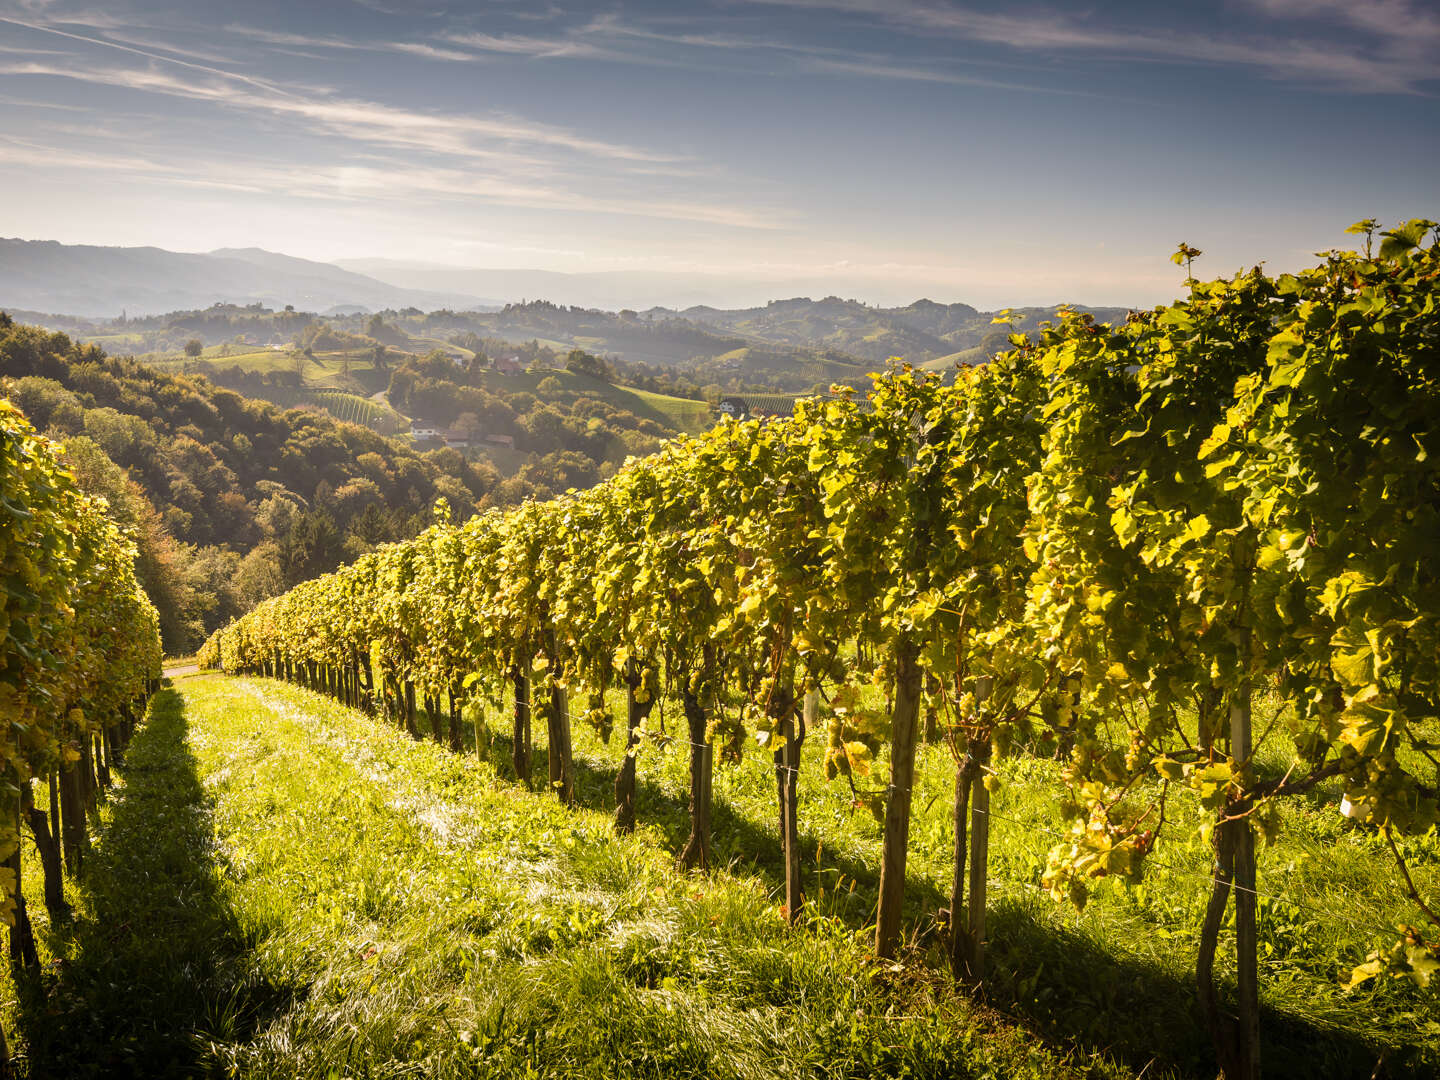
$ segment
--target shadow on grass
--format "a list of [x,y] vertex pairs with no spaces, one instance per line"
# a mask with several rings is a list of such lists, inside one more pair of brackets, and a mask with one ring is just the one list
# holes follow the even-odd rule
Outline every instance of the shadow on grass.
[[[1216,1071],[1213,1050],[1197,1015],[1192,956],[1182,958],[1183,971],[1137,959],[1123,948],[1062,925],[1047,916],[1046,901],[993,900],[989,914],[986,1000],[1060,1053],[1100,1054],[1144,1076],[1214,1077]],[[1262,1058],[1266,1077],[1295,1078],[1438,1075],[1433,1060],[1419,1058],[1415,1047],[1385,1046],[1383,1034],[1365,1031],[1363,1018],[1351,1029],[1337,1029],[1292,1010],[1262,1009]],[[878,872],[854,860],[826,851],[822,867],[814,859],[822,837],[802,833],[806,894],[813,909],[841,919],[854,930],[872,924],[878,891]],[[717,795],[711,808],[714,861],[755,873],[775,896],[783,886],[782,852],[775,818],[747,812]],[[642,773],[637,779],[637,819],[660,833],[670,854],[679,853],[690,831],[687,796],[667,789]],[[614,809],[613,787],[619,764],[575,757],[576,800],[589,809],[608,813]],[[931,881],[908,876],[904,925],[919,937],[920,952],[935,941],[927,935],[937,909],[948,902]],[[510,735],[496,732],[490,741],[490,758],[501,774],[513,780]],[[548,750],[535,746],[531,768],[537,797],[544,797]],[[833,889],[836,872],[856,887],[837,895]],[[466,744],[473,751],[471,731],[465,730]],[[1233,987],[1221,992],[1233,999]]]
[[[1210,1078],[1217,1073],[1213,1049],[1197,1014],[1192,957],[1186,957],[1184,974],[1146,963],[1044,917],[1023,901],[993,900],[988,923],[986,1000],[1062,1053],[1072,1048],[1112,1058],[1138,1073]],[[1422,1075],[1432,1062],[1413,1060],[1414,1048],[1389,1047],[1358,1032],[1314,1023],[1296,1013],[1265,1008],[1261,1020],[1265,1076],[1287,1078]],[[812,907],[859,930],[872,924],[878,896],[878,872],[863,864],[825,851],[823,868],[813,860],[821,837],[802,833],[806,896]],[[715,862],[755,872],[775,895],[783,888],[782,854],[777,823],[753,818],[717,795],[711,812]],[[669,791],[642,775],[637,780],[637,820],[660,831],[671,854],[679,853],[690,831],[687,797]],[[904,924],[923,949],[933,943],[934,912],[949,902],[930,881],[907,876]],[[618,766],[575,757],[577,800],[590,810],[613,810],[613,786]],[[507,770],[512,742],[503,734],[493,740],[494,761]],[[533,769],[542,784],[547,769],[544,746],[535,748]],[[835,870],[856,887],[834,895]],[[1386,1063],[1375,1071],[1382,1053]]]
[[21,1025],[31,1077],[203,1076],[207,1043],[241,1040],[292,996],[291,990],[256,981],[245,958],[254,947],[223,900],[207,803],[186,738],[187,726],[182,695],[167,688],[155,696],[148,721],[137,729],[123,769],[124,784],[112,799],[109,820],[87,857],[79,885],[84,900],[76,921],[48,929],[51,951],[61,958],[43,978],[44,986],[29,986],[21,997]]
[[[1216,1068],[1212,1046],[1197,1014],[1192,955],[1185,956],[1186,969],[1183,977],[1110,950],[1100,941],[1038,917],[1024,901],[1003,901],[991,907],[987,998],[1056,1046],[1077,1045],[1106,1053],[1137,1070],[1174,1071],[1186,1076],[1214,1077]],[[1388,1044],[1359,1017],[1355,1029],[1343,1030],[1316,1022],[1294,1012],[1261,1006],[1262,1067],[1266,1078],[1332,1078],[1436,1075],[1434,1060],[1423,1060],[1417,1047]],[[1234,981],[1222,989],[1222,997],[1234,1002]]]
[[[837,853],[822,849],[823,836],[802,828],[800,842],[807,903],[822,914],[839,918],[854,930],[874,924],[879,888],[878,869]],[[720,795],[712,795],[712,860],[716,866],[747,869],[759,876],[773,895],[782,896],[785,877],[777,807],[774,820],[757,820]],[[670,792],[642,773],[636,780],[637,821],[662,832],[668,852],[678,856],[690,834],[689,795]],[[576,800],[587,809],[614,812],[614,786],[619,764],[574,757]],[[929,880],[907,874],[904,915],[911,925],[933,923],[933,913],[948,902]],[[546,747],[534,748],[534,774],[543,780],[548,770]],[[508,736],[496,738],[497,761],[508,762],[511,745]],[[847,887],[837,893],[836,880],[843,880]]]

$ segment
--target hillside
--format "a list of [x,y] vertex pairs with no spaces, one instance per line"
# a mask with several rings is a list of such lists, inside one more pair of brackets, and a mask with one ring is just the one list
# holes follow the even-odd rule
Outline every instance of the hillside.
[[468,514],[499,497],[500,476],[489,464],[467,462],[453,450],[422,451],[312,409],[283,410],[190,375],[164,373],[10,320],[0,312],[0,391],[20,407],[37,427],[62,440],[84,486],[109,497],[114,514],[136,533],[141,549],[141,578],[161,614],[166,647],[175,652],[191,651],[216,626],[262,599],[383,543],[412,535],[430,521],[430,506],[443,495],[458,514]]
[[[240,277],[218,281],[213,294],[226,302],[195,301],[187,311],[176,303],[160,315],[156,299],[131,305],[128,318],[87,318],[55,313],[81,309],[16,301],[11,305],[23,318],[116,349],[157,357],[177,354],[192,335],[208,346],[309,344],[322,329],[349,338],[355,349],[380,344],[417,355],[438,348],[463,361],[477,340],[489,340],[491,351],[531,344],[561,355],[576,347],[636,370],[670,371],[707,390],[712,401],[724,392],[763,390],[795,393],[823,389],[836,382],[854,384],[895,357],[936,371],[981,361],[1005,347],[1008,333],[1034,330],[1057,315],[1058,306],[1010,309],[1008,325],[996,324],[997,312],[921,299],[900,307],[876,307],[852,299],[795,297],[740,310],[701,306],[637,310],[616,299],[613,310],[536,300],[503,304],[499,310],[475,310],[485,304],[468,297],[394,289],[345,270],[254,249],[226,249],[202,256],[151,255],[182,260],[167,269],[149,268],[135,278],[142,283],[158,275],[192,273],[191,260],[212,260]],[[561,288],[562,274],[531,280],[516,272],[508,295],[523,291],[526,284]],[[1101,322],[1124,322],[1128,309],[1077,307]],[[378,308],[387,331],[383,340],[369,335],[371,311]],[[73,283],[78,295],[95,286],[84,267]],[[45,294],[14,284],[8,291],[34,299]],[[0,303],[6,299],[5,277],[0,273]],[[140,249],[93,249],[132,253]]]
[[[1135,900],[1117,885],[1079,917],[1045,898],[1034,885],[1058,826],[1040,785],[1060,772],[1058,762],[999,761],[992,876],[994,976],[987,1004],[976,1003],[935,964],[943,940],[933,914],[949,886],[950,794],[955,766],[943,742],[920,748],[912,857],[916,939],[902,966],[876,961],[868,947],[879,873],[880,827],[808,747],[802,766],[806,875],[816,888],[811,919],[790,929],[776,903],[783,884],[770,755],[756,752],[714,771],[716,869],[698,875],[673,868],[688,832],[687,747],[658,739],[643,750],[638,832],[615,835],[613,790],[625,744],[576,725],[577,809],[522,786],[509,768],[508,709],[487,709],[479,743],[467,724],[459,754],[305,690],[269,679],[187,676],[160,695],[131,752],[125,799],[108,807],[87,889],[92,899],[68,940],[57,1013],[21,1028],[60,1075],[122,1038],[138,1052],[197,1072],[230,1064],[244,1074],[317,1077],[362,1063],[441,1076],[510,1075],[768,1078],[989,1077],[995,1080],[1208,1080],[1214,1076],[1184,954],[1197,930],[1208,863],[1202,848],[1173,853],[1162,890]],[[1269,902],[1265,933],[1289,986],[1266,1010],[1267,1076],[1309,1080],[1367,1075],[1383,1054],[1389,1076],[1425,1076],[1440,1060],[1436,1035],[1404,1017],[1417,995],[1398,991],[1380,1010],[1355,1005],[1338,984],[1304,970],[1355,946],[1347,934],[1317,933],[1314,905],[1342,920],[1385,904],[1365,843],[1310,814],[1284,843],[1263,849],[1266,868],[1304,867],[1303,895]],[[110,994],[105,974],[117,965],[150,973],[129,995]],[[173,913],[116,936],[115,921],[160,909]],[[547,749],[540,724],[537,765],[543,778]]]
[[102,247],[0,237],[0,308],[112,317],[123,313],[142,315],[209,306],[217,302],[241,304],[260,302],[279,308],[287,304],[324,311],[338,305],[357,305],[373,309],[414,305],[426,307],[475,306],[481,300],[452,292],[403,289],[332,265],[251,249],[223,249],[207,253],[178,253],[156,248]]
[[[922,299],[904,307],[880,308],[832,296],[817,301],[806,297],[773,301],[763,307],[739,310],[691,308],[672,314],[687,321],[770,345],[835,350],[878,365],[891,357],[901,357],[917,366],[930,366],[943,357],[953,365],[955,355],[974,348],[979,353],[963,362],[975,362],[1005,347],[1005,335],[1016,330],[1034,330],[1043,320],[1055,318],[1057,307],[1013,309],[1013,325],[1004,328],[993,323],[999,312],[983,312],[964,303],[942,304]],[[1128,311],[1122,308],[1088,308],[1079,304],[1074,309],[1092,314],[1098,322],[1123,322]],[[673,313],[647,312],[652,317]]]
[[[712,415],[704,401],[621,385],[546,349],[533,354],[534,370],[504,376],[475,364],[473,351],[451,345],[452,360],[436,344],[371,318],[365,324],[383,339],[422,351],[410,352],[288,313],[232,309],[175,317],[162,330],[225,336],[238,325],[268,337],[274,327],[307,326],[312,347],[218,345],[172,359],[114,359],[96,347],[8,321],[0,326],[0,384],[37,426],[66,441],[88,484],[106,494],[120,515],[144,536],[142,578],[160,610],[168,649],[189,652],[216,626],[263,598],[383,543],[408,537],[426,524],[435,499],[444,495],[457,515],[594,485],[630,456],[651,453],[670,435],[703,430]],[[412,418],[417,427],[445,429],[451,441],[411,442]],[[136,335],[151,333],[158,320],[136,320]]]

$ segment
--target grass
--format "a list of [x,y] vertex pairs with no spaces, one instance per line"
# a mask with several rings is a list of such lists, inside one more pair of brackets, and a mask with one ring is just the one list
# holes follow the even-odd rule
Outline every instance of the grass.
[[748,873],[677,874],[661,830],[617,839],[603,810],[568,811],[551,798],[518,790],[480,760],[426,745],[304,691],[263,681],[199,676],[161,693],[131,750],[122,785],[103,809],[88,870],[72,888],[78,916],[62,928],[35,917],[47,967],[4,1003],[22,1074],[33,1076],[461,1077],[466,1076],[826,1077],[897,1076],[1038,1077],[1085,1075],[1015,1025],[947,990],[945,981],[921,969],[895,973],[871,962],[844,919],[816,916],[803,932],[791,932],[777,915],[763,879]]
[[584,394],[604,400],[639,417],[651,419],[666,426],[693,433],[703,430],[709,425],[710,408],[707,403],[660,394],[614,384],[603,379],[562,369],[545,369],[509,375],[490,372],[481,375],[480,384],[493,392],[508,394],[525,391],[544,399],[554,396],[539,390],[539,383],[551,377],[560,384],[560,393]]
[[[823,780],[817,733],[806,744],[799,808],[809,920],[796,932],[780,920],[773,770],[759,751],[715,772],[714,844],[723,871],[682,876],[671,862],[688,831],[684,741],[649,740],[641,751],[638,835],[617,839],[609,818],[621,742],[576,726],[578,812],[520,788],[507,776],[508,740],[497,733],[458,756],[307,692],[270,681],[196,676],[159,695],[131,750],[122,788],[103,809],[87,873],[71,889],[76,921],[54,928],[31,900],[46,971],[5,998],[5,1023],[32,1075],[432,1076],[1214,1076],[1207,1043],[1194,1018],[1191,967],[1206,886],[1207,858],[1178,821],[1139,889],[1104,881],[1083,913],[1054,905],[1037,887],[1054,828],[1055,762],[1003,759],[992,810],[989,1004],[975,1004],[941,973],[933,918],[949,879],[951,763],[945,746],[921,748],[909,869],[908,954],[896,969],[868,957],[881,831],[842,782]],[[1342,979],[1409,909],[1377,843],[1322,803],[1333,791],[1289,806],[1282,841],[1260,852],[1263,1055],[1268,1077],[1431,1076],[1440,1071],[1437,995],[1394,982],[1345,993]],[[1440,848],[1433,834],[1408,844],[1421,889],[1440,889]],[[677,730],[673,703],[653,723]],[[41,892],[27,859],[27,895]]]
[[699,434],[714,424],[713,408],[707,402],[677,397],[634,388],[625,388],[633,395],[667,417],[670,426],[690,434]]
[[[1213,1076],[1210,1045],[1194,1014],[1193,965],[1209,884],[1210,852],[1194,836],[1197,808],[1175,799],[1167,834],[1138,888],[1113,879],[1100,882],[1084,912],[1057,905],[1039,887],[1049,848],[1064,838],[1056,801],[1062,789],[1057,761],[1018,757],[996,763],[1001,786],[993,797],[990,866],[990,1000],[1056,1046],[1113,1059],[1144,1075]],[[1259,860],[1262,1028],[1267,1076],[1440,1075],[1440,986],[1424,992],[1397,982],[1344,990],[1352,967],[1393,939],[1397,921],[1422,923],[1379,839],[1338,815],[1338,781],[1283,807],[1279,840],[1261,848]],[[862,929],[873,917],[880,858],[881,825],[856,808],[848,784],[823,780],[818,732],[807,744],[801,783],[800,828],[808,893],[818,911]],[[943,744],[919,750],[908,868],[907,909],[912,963],[938,967],[940,942],[932,932],[936,910],[946,904],[951,872],[952,758]],[[714,781],[716,854],[720,859],[758,876],[778,894],[780,852],[775,837],[774,783],[766,755],[756,752],[738,767],[719,767]],[[640,817],[665,834],[666,847],[678,852],[688,831],[686,749],[679,743],[645,747]],[[577,729],[575,741],[587,803],[606,806],[619,755],[619,738],[607,746],[587,729]],[[1422,894],[1440,894],[1440,837],[1434,831],[1405,842],[1406,854]],[[1279,775],[1288,763],[1281,739],[1256,764]],[[1233,921],[1221,942],[1221,977],[1233,980]],[[878,777],[856,779],[860,787],[884,786]],[[679,721],[671,702],[671,731]]]
[[984,362],[986,358],[982,347],[977,346],[928,360],[917,365],[920,369],[938,372],[947,372],[960,364],[975,364]]

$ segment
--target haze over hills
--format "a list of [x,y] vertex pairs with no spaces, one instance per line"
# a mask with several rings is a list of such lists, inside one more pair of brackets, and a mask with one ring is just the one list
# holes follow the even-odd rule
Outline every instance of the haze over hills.
[[609,310],[661,308],[676,310],[700,306],[744,308],[765,304],[779,296],[824,296],[837,292],[879,303],[906,303],[921,291],[914,285],[851,273],[800,277],[787,275],[625,270],[590,272],[562,272],[534,269],[473,268],[376,258],[336,259],[337,266],[408,288],[454,292],[504,298],[507,302],[540,298],[562,305]]
[[345,304],[375,309],[390,307],[484,307],[484,299],[455,293],[406,289],[334,266],[252,248],[219,250],[207,253],[180,253],[152,247],[105,247],[0,238],[0,307],[99,317],[158,314],[183,309],[204,308],[218,302],[246,304],[258,302],[277,309],[287,304],[320,312]]
[[[736,295],[735,283],[721,275],[660,275],[638,272],[564,274],[538,270],[460,270],[380,260],[354,260],[339,266],[252,248],[226,248],[198,255],[151,248],[112,248],[0,239],[0,307],[89,338],[114,331],[77,321],[40,318],[40,313],[106,320],[124,311],[132,318],[190,311],[192,317],[175,320],[177,329],[197,332],[212,344],[200,313],[219,303],[342,315],[388,309],[449,310],[476,313],[445,324],[445,333],[470,331],[518,342],[540,339],[642,362],[691,370],[723,357],[722,370],[745,373],[764,385],[781,369],[805,368],[798,381],[823,380],[854,364],[877,366],[893,356],[936,368],[980,360],[1002,346],[1010,329],[1028,329],[1053,313],[1054,307],[1023,308],[1016,328],[992,325],[992,314],[967,304],[922,299],[887,308],[814,290],[815,299],[792,292],[738,308],[705,303],[658,304],[659,296]],[[1123,320],[1124,308],[1093,308],[1097,320]],[[795,356],[796,349],[825,355],[843,369]],[[259,340],[289,341],[293,329],[276,336],[267,330]],[[775,282],[746,288],[781,288]]]

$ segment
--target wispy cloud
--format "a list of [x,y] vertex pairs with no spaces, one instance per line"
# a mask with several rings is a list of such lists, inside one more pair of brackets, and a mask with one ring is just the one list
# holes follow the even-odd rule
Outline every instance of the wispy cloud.
[[[694,62],[677,58],[675,49],[718,52],[735,57],[745,53],[780,54],[790,60],[793,72],[997,88],[1031,92],[1094,95],[1088,92],[1065,90],[1019,82],[995,80],[929,64],[904,63],[886,55],[784,39],[703,30],[669,31],[623,21],[617,14],[598,15],[566,37],[546,38],[476,33],[451,33],[444,36],[447,41],[483,50],[533,58],[587,58],[635,64],[681,66]],[[748,71],[729,60],[724,65],[707,65],[707,70]],[[666,50],[662,56],[643,46],[657,46]]]
[[395,42],[390,45],[391,50],[397,52],[408,53],[426,58],[454,62],[475,60],[473,54],[433,46],[425,43],[405,42]]
[[567,212],[608,214],[684,221],[765,231],[783,227],[777,216],[750,209],[697,201],[616,196],[579,192],[529,179],[458,169],[417,170],[401,164],[333,164],[298,170],[284,163],[269,164],[251,159],[241,163],[213,159],[172,162],[136,154],[50,146],[36,141],[0,136],[0,165],[126,174],[164,183],[275,197],[303,198],[365,204],[378,200],[413,204],[418,197],[473,203],[477,200],[496,205]]
[[[305,121],[326,132],[387,146],[423,150],[460,157],[493,155],[496,143],[511,143],[563,150],[620,162],[652,163],[677,161],[674,156],[591,138],[562,129],[506,116],[478,116],[420,112],[373,102],[332,97],[319,97],[219,71],[210,72],[219,77],[209,80],[179,79],[157,68],[112,68],[32,62],[0,64],[0,74],[50,76],[216,103],[227,108],[261,112]],[[262,93],[237,85],[237,80],[264,89]]]
[[[1332,87],[1371,92],[1413,93],[1440,70],[1434,49],[1369,49],[1356,43],[1294,34],[1230,36],[1113,27],[1090,18],[1079,18],[1055,11],[997,14],[937,0],[743,0],[760,6],[829,11],[870,19],[916,34],[939,34],[1031,52],[1083,53],[1248,67],[1272,77]],[[1388,36],[1391,43],[1404,36],[1403,24],[1414,8],[1402,0],[1372,0],[1351,5],[1348,0],[1256,0],[1276,15],[1340,14],[1354,25],[1367,25]],[[1422,36],[1428,36],[1428,20],[1421,18]]]
[[452,32],[443,36],[447,42],[485,52],[536,58],[594,58],[602,56],[616,57],[592,43],[568,37],[539,37],[524,35],[498,35],[480,32]]
[[913,65],[869,60],[840,60],[821,57],[805,58],[801,63],[802,68],[816,73],[909,81],[916,81],[1036,93],[1046,93],[1074,96],[1094,97],[1099,95],[1086,91],[1062,87],[1058,88],[1006,81]]
[[1420,5],[1408,0],[1248,0],[1254,8],[1269,16],[1286,19],[1326,19],[1358,29],[1407,48],[1440,43],[1440,11],[1430,4]]
[[685,32],[657,30],[650,26],[623,21],[618,15],[608,13],[595,16],[581,31],[582,35],[632,39],[694,48],[737,51],[770,50],[792,53],[821,54],[853,54],[851,50],[842,50],[771,37],[766,38],[707,30],[697,30]]
[[61,50],[55,50],[39,49],[30,47],[0,44],[0,54],[21,55],[32,57],[37,56],[62,56],[68,54]]
[[417,42],[380,40],[365,41],[330,35],[302,34],[272,31],[267,29],[231,23],[225,27],[225,33],[272,45],[288,48],[353,51],[406,53],[426,58],[454,62],[475,61],[475,54]]
[[180,66],[212,75],[239,81],[254,87],[274,92],[281,92],[278,87],[261,79],[142,48],[105,39],[73,33],[48,24],[28,21],[0,15],[0,23],[5,23],[83,43],[117,50],[158,62]]
[[91,107],[65,104],[4,96],[0,96],[0,106],[20,108],[39,108],[59,111],[76,112],[89,112],[93,111]]

